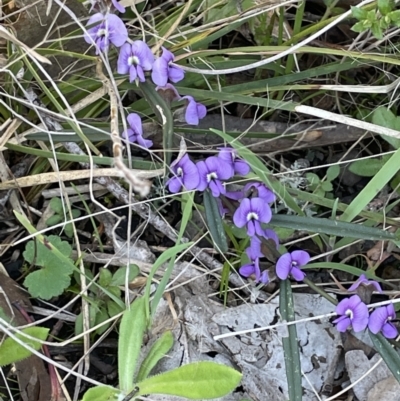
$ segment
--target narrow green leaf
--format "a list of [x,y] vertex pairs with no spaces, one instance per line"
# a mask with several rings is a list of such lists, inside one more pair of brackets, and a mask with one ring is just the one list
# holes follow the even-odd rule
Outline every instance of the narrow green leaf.
[[374,334],[369,330],[369,334],[372,341],[377,352],[379,353],[398,382],[400,383],[400,356],[396,350],[392,346],[389,342],[382,334],[378,333],[379,334]]
[[349,222],[355,218],[374,198],[394,176],[399,171],[400,165],[400,147],[390,158],[375,176],[370,181],[358,195],[353,200],[341,217],[341,221]]
[[342,237],[375,240],[396,240],[396,236],[392,233],[376,228],[353,223],[349,223],[337,220],[333,220],[325,218],[315,218],[299,216],[277,215],[273,215],[270,223],[271,225],[285,228],[289,228],[317,233],[322,233]]
[[[146,311],[146,319],[149,324],[150,321],[150,305],[149,307],[150,299],[150,287],[154,276],[157,271],[164,263],[170,259],[175,257],[179,253],[185,250],[189,247],[193,245],[193,242],[190,242],[178,245],[177,245],[163,252],[158,258],[153,265],[148,277],[145,290],[145,297],[147,301],[145,305]],[[152,300],[151,308],[153,314],[157,305],[155,298]]]
[[205,212],[206,216],[207,225],[211,235],[213,241],[216,247],[221,253],[225,253],[228,251],[228,247],[227,240],[223,225],[222,218],[220,214],[216,198],[212,196],[211,192],[207,189],[203,194]]
[[353,266],[347,265],[342,263],[330,262],[316,262],[314,263],[310,263],[304,266],[304,270],[311,269],[320,269],[322,268],[327,269],[338,270],[346,272],[358,277],[364,274],[370,279],[380,282],[384,282],[389,285],[386,281],[378,277],[372,272],[363,270]]
[[[32,355],[31,351],[30,351],[20,344],[11,338],[6,338],[0,346],[0,366],[3,366],[20,361],[27,358]],[[21,331],[26,334],[36,338],[43,341],[46,340],[49,330],[49,329],[41,327],[29,327],[22,330]],[[41,343],[37,341],[29,339],[19,333],[15,333],[16,337],[23,341],[26,344],[37,351],[41,349]]]
[[239,384],[242,376],[239,372],[227,366],[211,362],[201,362],[188,364],[162,374],[151,377],[137,384],[139,388],[138,396],[148,394],[158,394],[173,395],[198,400],[217,398],[225,396],[235,389]]
[[118,344],[118,360],[119,382],[120,389],[125,393],[129,393],[133,389],[134,375],[136,369],[137,361],[143,341],[143,336],[146,328],[145,307],[146,298],[142,297],[137,299],[130,305],[130,309],[125,311],[121,320]]
[[[300,355],[298,345],[297,333],[295,324],[287,326],[288,333],[288,337],[282,337],[282,340],[287,378],[289,397],[290,401],[302,401],[302,385],[301,372]],[[295,316],[293,299],[290,281],[288,280],[282,280],[280,283],[280,313],[283,321],[290,322],[295,320]]]
[[169,352],[173,345],[174,339],[171,331],[166,331],[153,345],[142,363],[135,382],[140,382],[147,378],[150,373],[157,363]]
[[[175,265],[175,260],[176,254],[174,253],[169,262],[167,269],[166,269],[153,297],[151,304],[151,310],[153,314],[162,298],[163,297],[164,291],[168,283]],[[192,211],[194,203],[194,191],[191,192],[184,195],[186,201],[183,208],[182,217],[180,228],[176,242],[176,244],[180,244],[181,240],[184,235],[187,225],[192,215]]]
[[288,192],[284,185],[281,184],[270,172],[259,158],[249,149],[245,147],[233,138],[225,133],[215,129],[209,129],[227,141],[231,146],[235,148],[240,156],[247,161],[253,170],[264,184],[272,190],[284,203],[288,207],[300,215],[304,215],[304,213],[293,198]]
[[83,397],[82,401],[113,401],[118,399],[118,397],[121,393],[120,391],[114,388],[107,386],[98,386],[90,389],[86,391]]

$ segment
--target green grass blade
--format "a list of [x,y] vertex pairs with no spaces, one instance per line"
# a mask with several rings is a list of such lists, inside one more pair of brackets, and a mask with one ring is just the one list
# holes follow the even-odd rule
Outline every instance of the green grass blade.
[[[170,261],[168,266],[158,286],[153,298],[151,302],[151,308],[152,314],[156,309],[158,304],[164,293],[164,291],[168,283],[174,267],[175,263],[175,253]],[[182,238],[185,232],[188,223],[191,217],[194,203],[194,192],[189,193],[185,195],[186,202],[183,209],[182,218],[180,228],[176,242],[176,244],[180,244]]]
[[214,244],[221,253],[225,253],[228,251],[228,247],[227,240],[224,228],[223,223],[219,210],[216,198],[212,196],[211,192],[207,189],[203,194],[205,212],[206,216],[207,224],[209,230]]
[[400,384],[400,356],[396,350],[392,346],[389,342],[382,334],[378,333],[379,334],[374,334],[369,330],[369,334],[372,341],[377,352],[379,353],[393,375]]
[[[294,324],[287,326],[288,337],[284,336],[282,340],[287,378],[289,397],[290,401],[302,401],[302,390],[301,367],[296,326]],[[295,320],[294,305],[290,280],[282,280],[280,283],[280,302],[279,309],[283,321],[290,322]]]
[[273,215],[270,225],[285,228],[290,228],[298,230],[303,230],[316,233],[322,233],[335,236],[360,239],[375,240],[397,240],[396,236],[392,233],[377,228],[365,226],[360,224],[351,223],[324,218],[306,217],[303,216]]
[[381,169],[369,182],[350,204],[342,215],[341,217],[341,221],[349,222],[355,218],[375,197],[396,174],[399,170],[400,164],[400,149],[398,149],[390,158]]

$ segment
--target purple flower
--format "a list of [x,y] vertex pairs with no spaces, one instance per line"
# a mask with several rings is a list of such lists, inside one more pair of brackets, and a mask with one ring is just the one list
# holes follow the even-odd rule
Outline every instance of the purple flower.
[[139,115],[135,113],[132,113],[127,116],[127,121],[130,127],[122,133],[122,137],[132,143],[137,143],[144,148],[150,148],[153,144],[152,140],[147,140],[143,138],[142,124],[141,119]]
[[186,153],[180,160],[176,160],[171,163],[171,169],[174,175],[167,181],[166,185],[168,185],[169,191],[172,193],[176,193],[180,191],[183,185],[186,189],[191,190],[196,189],[199,183],[199,173],[196,164],[190,160],[189,156]]
[[154,62],[153,66],[152,75],[152,79],[155,84],[162,87],[166,85],[169,80],[174,83],[178,82],[184,78],[184,71],[180,68],[172,64],[174,57],[173,53],[162,47],[163,52],[161,56]]
[[187,104],[185,112],[185,120],[188,124],[193,125],[197,125],[199,124],[199,120],[205,117],[207,113],[207,109],[206,108],[203,104],[199,103],[196,102],[192,96],[185,96],[180,99],[185,99],[187,102]]
[[275,202],[276,198],[275,194],[264,184],[259,182],[250,182],[245,185],[243,189],[244,193],[246,194],[251,191],[255,192],[255,196],[262,198],[265,202],[270,203]]
[[110,42],[115,46],[118,47],[122,46],[126,41],[128,37],[128,33],[124,23],[118,16],[111,14],[104,15],[101,13],[95,13],[88,21],[87,26],[94,25],[97,21],[99,24],[88,29],[84,36],[85,41],[91,45],[94,41],[96,45],[96,54],[108,51]]
[[343,299],[336,307],[336,313],[341,316],[333,321],[336,327],[339,332],[345,332],[347,328],[351,326],[355,332],[359,332],[363,330],[367,327],[368,323],[368,308],[365,303],[363,303],[358,295],[353,295],[352,297]]
[[255,282],[260,282],[266,285],[269,281],[268,273],[265,269],[262,273],[260,270],[259,264],[259,260],[260,259],[256,258],[249,263],[244,265],[239,268],[239,272],[242,276],[247,277],[254,276]]
[[397,328],[391,322],[391,320],[396,318],[395,310],[393,304],[390,304],[385,306],[375,309],[371,314],[369,318],[368,327],[371,332],[375,334],[379,333],[381,331],[384,336],[389,339],[396,338],[398,334]]
[[111,0],[112,2],[112,3],[116,9],[118,11],[122,13],[125,13],[125,7],[124,7],[116,0]]
[[219,157],[224,160],[233,165],[234,171],[237,174],[243,176],[247,175],[250,171],[250,167],[247,162],[239,158],[238,158],[236,150],[230,147],[220,147],[222,148],[218,148],[219,152],[218,157]]
[[145,81],[144,71],[150,71],[152,67],[154,61],[154,57],[150,49],[146,43],[142,41],[138,40],[133,42],[133,44],[126,43],[121,47],[118,59],[117,70],[119,74],[129,74],[129,81],[132,82],[138,77],[140,83]]
[[230,179],[233,175],[233,168],[228,164],[222,161],[216,157],[212,156],[203,161],[197,162],[197,167],[199,172],[200,178],[199,184],[197,188],[200,191],[204,191],[208,187],[209,187],[214,197],[217,197],[221,194],[225,194],[226,190],[221,181]]
[[308,263],[310,259],[310,255],[305,251],[298,250],[300,251],[294,251],[290,253],[283,254],[278,260],[276,266],[276,273],[278,277],[282,280],[286,280],[290,274],[295,281],[301,281],[305,278],[305,274],[300,268]]
[[[99,9],[105,13],[107,12],[107,8],[103,1],[101,0],[90,0],[90,1],[92,5],[91,9],[88,11],[91,12],[97,5]],[[123,13],[125,12],[125,8],[116,0],[111,0],[113,5],[119,12]]]
[[353,285],[348,288],[348,291],[355,291],[360,285],[367,286],[371,285],[377,292],[382,293],[382,289],[379,283],[373,280],[368,280],[364,274],[362,274],[359,278]]
[[240,228],[246,225],[247,227],[247,234],[252,237],[256,234],[262,236],[264,233],[260,223],[268,223],[271,219],[272,215],[270,207],[260,198],[250,198],[252,199],[245,198],[241,202],[238,208],[235,212],[233,216],[233,220],[235,225]]

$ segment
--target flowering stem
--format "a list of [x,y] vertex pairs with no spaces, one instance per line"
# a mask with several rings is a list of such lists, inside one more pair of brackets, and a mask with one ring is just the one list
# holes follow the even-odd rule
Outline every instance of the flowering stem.
[[332,297],[321,288],[317,286],[311,281],[307,278],[305,277],[302,281],[306,284],[316,292],[333,304],[336,305],[338,304],[338,301]]

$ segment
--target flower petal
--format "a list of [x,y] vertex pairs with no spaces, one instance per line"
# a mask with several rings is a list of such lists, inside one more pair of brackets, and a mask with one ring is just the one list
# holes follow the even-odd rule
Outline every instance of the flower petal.
[[113,14],[108,14],[106,25],[108,25],[109,34],[109,38],[110,42],[114,44],[115,47],[120,47],[126,42],[128,38],[128,34],[127,29],[124,23],[117,15]]
[[207,188],[208,184],[207,179],[208,169],[206,164],[205,161],[199,161],[196,165],[197,168],[199,173],[199,183],[197,187],[197,188],[199,191],[203,191]]
[[130,83],[134,82],[138,74],[137,73],[137,67],[133,65],[131,65],[129,69],[129,81]]
[[309,262],[310,258],[310,256],[306,251],[298,250],[296,251],[294,251],[291,253],[293,262],[294,261],[297,262],[298,267],[301,267],[305,265]]
[[[176,83],[180,81],[184,78],[184,71],[179,67],[174,65],[170,65],[168,69],[168,76],[170,81],[174,83]],[[205,116],[201,117],[202,118]]]
[[387,310],[385,306],[377,308],[370,314],[369,318],[368,327],[371,332],[375,334],[379,333],[386,322],[388,318],[388,315]]
[[387,338],[392,339],[397,337],[398,335],[398,331],[396,327],[390,322],[387,322],[382,328],[382,334]]
[[336,323],[336,327],[339,332],[345,332],[350,325],[351,325],[351,321],[346,315],[342,316],[338,319],[337,319],[333,322]]
[[148,149],[153,146],[153,141],[148,139],[144,139],[142,135],[137,135],[137,139],[136,140],[138,144],[144,148],[146,148]]
[[181,177],[171,177],[166,183],[166,184],[168,187],[170,193],[179,193],[182,187],[182,182],[180,178]]
[[128,63],[128,60],[131,54],[131,46],[129,43],[125,43],[121,48],[119,52],[119,55],[117,65],[117,72],[120,74],[127,74],[128,72],[130,67]]
[[250,238],[250,245],[246,250],[246,252],[248,256],[251,260],[255,260],[257,258],[265,257],[261,251],[261,242],[256,235]]
[[197,188],[199,184],[200,180],[199,172],[197,166],[190,160],[188,160],[182,164],[182,169],[184,173],[183,176],[183,181],[185,188],[189,190],[193,190]]
[[291,265],[292,260],[291,255],[290,253],[286,253],[286,254],[281,255],[276,264],[276,275],[282,280],[283,280],[287,279],[290,272],[292,266]]
[[163,87],[167,84],[168,78],[168,64],[166,60],[160,57],[154,61],[152,68],[152,79],[155,84],[159,86]]
[[[256,198],[251,198],[251,207],[252,211],[256,213],[258,217],[259,222],[264,223],[269,223],[272,217],[272,213],[270,208],[268,204],[262,199],[258,197]],[[258,234],[263,236],[263,233]]]
[[233,221],[236,226],[240,228],[245,226],[247,223],[247,216],[250,209],[250,201],[248,198],[244,198],[246,199],[243,199],[233,216]]
[[162,58],[168,63],[172,62],[174,60],[174,56],[173,53],[168,50],[164,47],[162,47],[162,52],[163,50],[161,57]]
[[249,165],[246,161],[242,160],[235,160],[234,165],[234,172],[239,175],[244,176],[246,176],[251,170]]
[[255,273],[255,268],[253,263],[249,264],[246,264],[239,268],[239,272],[242,276],[246,277],[250,277],[251,275]]
[[116,0],[112,0],[112,3],[116,9],[118,11],[122,13],[125,13],[125,7]]
[[185,120],[187,124],[194,125],[198,125],[199,121],[199,117],[197,113],[197,106],[195,101],[193,97],[189,96],[186,96],[181,99],[185,99],[187,100],[187,104],[185,112]]
[[212,180],[209,184],[209,189],[210,187],[213,196],[215,197],[219,197],[220,195],[225,193],[225,188],[222,184],[220,180]]
[[154,56],[147,44],[143,41],[139,40],[137,40],[133,42],[132,47],[132,53],[136,55],[139,60],[139,63],[142,68],[146,71],[150,71],[152,68],[154,61]]
[[[350,308],[350,298],[343,298],[338,304],[335,309],[336,314],[341,315],[345,315],[346,311]],[[361,302],[361,299],[357,296],[360,302]]]
[[84,40],[88,43],[93,45],[93,41],[96,42],[97,34],[98,29],[99,31],[101,24],[99,24],[104,21],[104,15],[101,13],[96,13],[90,17],[86,25],[86,27],[93,25],[97,22],[100,23],[96,25],[88,29],[87,30],[87,34],[85,31],[84,36]]
[[302,270],[297,267],[292,267],[290,273],[294,280],[298,281],[303,281],[305,274]]
[[133,131],[137,134],[142,135],[142,124],[141,119],[139,115],[135,113],[130,113],[127,117],[127,121]]

